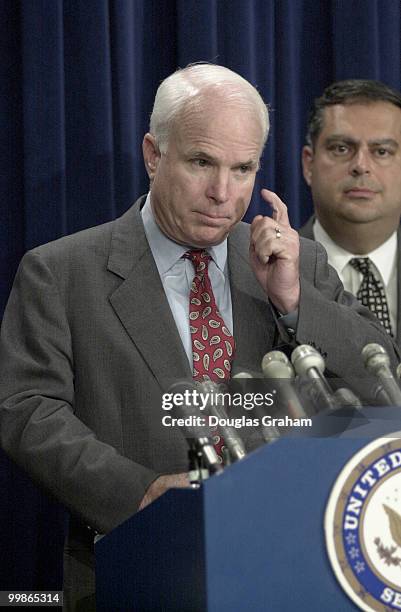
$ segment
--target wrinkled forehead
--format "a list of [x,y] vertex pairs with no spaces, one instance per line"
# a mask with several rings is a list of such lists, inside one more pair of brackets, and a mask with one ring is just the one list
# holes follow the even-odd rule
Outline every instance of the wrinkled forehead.
[[337,104],[325,107],[322,118],[322,131],[326,131],[335,129],[362,130],[366,133],[371,133],[379,136],[384,135],[401,137],[401,108],[387,101],[375,101],[356,99],[344,104]]
[[252,102],[243,97],[217,95],[213,96],[197,96],[188,100],[174,120],[170,133],[173,138],[181,141],[193,138],[225,138],[245,144],[256,149],[259,156],[263,147],[263,129],[259,115]]

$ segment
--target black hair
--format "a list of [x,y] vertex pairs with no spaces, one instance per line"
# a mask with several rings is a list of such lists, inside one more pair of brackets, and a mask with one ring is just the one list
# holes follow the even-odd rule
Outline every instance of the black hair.
[[386,102],[393,104],[401,109],[401,94],[395,90],[379,81],[372,80],[350,79],[349,80],[337,81],[326,88],[321,96],[315,99],[309,117],[307,126],[306,141],[308,145],[314,146],[319,135],[323,128],[324,116],[324,111],[326,107],[338,104],[344,105],[357,103]]

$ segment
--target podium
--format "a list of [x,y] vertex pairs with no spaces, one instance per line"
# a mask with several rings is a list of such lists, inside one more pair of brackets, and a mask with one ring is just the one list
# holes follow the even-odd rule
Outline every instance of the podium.
[[[323,526],[325,507],[331,489],[340,471],[350,458],[374,437],[368,427],[362,436],[352,434],[332,438],[294,437],[283,438],[250,454],[246,458],[206,481],[200,489],[175,489],[169,491],[143,511],[132,517],[96,544],[97,611],[221,612],[225,610],[232,612],[290,612],[346,612],[358,609],[343,591],[333,573],[326,553]],[[387,421],[387,431],[400,429],[398,416],[395,412],[395,422]]]

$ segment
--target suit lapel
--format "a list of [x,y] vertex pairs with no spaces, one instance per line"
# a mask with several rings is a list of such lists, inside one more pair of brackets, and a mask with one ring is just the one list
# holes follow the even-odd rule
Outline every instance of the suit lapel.
[[315,216],[313,214],[308,220],[298,231],[299,235],[301,236],[309,239],[314,240],[313,225],[315,220]]
[[[191,369],[169,306],[144,230],[140,210],[145,198],[141,198],[121,217],[114,222],[108,266],[110,272],[122,278],[122,282],[110,297],[110,302],[123,326],[162,388],[166,389],[174,380],[192,377]],[[236,370],[245,369],[260,371],[261,357],[273,347],[275,336],[275,322],[266,297],[256,280],[248,263],[249,231],[245,224],[240,224],[233,231],[228,241],[229,272],[233,310],[233,330],[236,343],[236,356],[233,366]]]
[[276,339],[276,328],[274,318],[266,296],[258,284],[250,267],[248,254],[249,244],[249,231],[245,224],[241,224],[232,231],[228,241],[228,253],[229,271],[233,312],[233,333],[236,343],[236,355],[233,365],[234,373],[243,370],[251,370],[260,372],[261,359],[265,353],[272,349]]
[[[401,347],[401,228],[399,228],[397,232],[397,333],[395,339],[396,343]],[[314,240],[313,229],[313,225],[315,218],[313,214],[306,223],[299,230],[299,234],[304,237]]]
[[143,197],[124,215],[116,221],[113,231],[108,268],[111,272],[120,276],[124,280],[110,297],[110,302],[126,331],[162,388],[167,388],[175,379],[191,378],[190,366],[163,288],[158,271],[146,238],[140,213],[140,206],[144,201]]

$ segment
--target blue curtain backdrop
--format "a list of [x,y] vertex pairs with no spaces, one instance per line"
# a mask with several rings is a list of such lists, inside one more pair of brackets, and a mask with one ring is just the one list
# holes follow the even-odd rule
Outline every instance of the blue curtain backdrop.
[[[148,186],[141,158],[141,140],[146,129],[155,91],[160,81],[176,68],[201,59],[226,65],[256,84],[271,108],[272,129],[247,221],[264,209],[257,192],[263,184],[276,191],[288,204],[292,223],[296,228],[311,214],[311,202],[301,174],[300,155],[310,102],[332,81],[347,78],[377,78],[400,90],[401,82],[401,2],[397,0],[8,0],[0,1],[0,318],[19,261],[26,250],[69,233],[110,220],[125,211]],[[65,518],[61,508],[36,489],[25,476],[1,454],[0,459],[0,589],[53,589],[61,583],[61,548]]]

